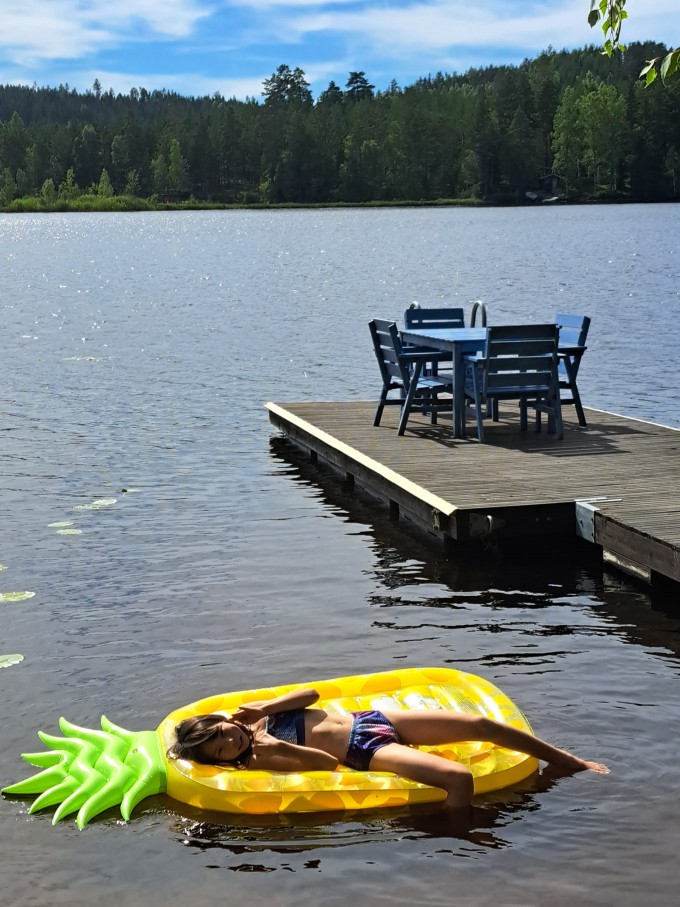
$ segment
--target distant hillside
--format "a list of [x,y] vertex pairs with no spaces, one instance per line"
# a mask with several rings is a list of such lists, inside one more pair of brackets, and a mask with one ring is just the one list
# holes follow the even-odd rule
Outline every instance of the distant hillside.
[[144,199],[246,204],[429,201],[457,199],[495,203],[538,202],[548,199],[674,200],[680,190],[680,79],[645,88],[637,76],[645,61],[664,52],[663,44],[632,44],[625,55],[606,58],[596,46],[574,51],[548,51],[517,66],[496,66],[450,75],[430,75],[405,88],[393,83],[386,92],[376,92],[363,72],[351,72],[343,89],[333,83],[314,100],[303,71],[283,65],[263,85],[263,99],[194,98],[140,88],[122,96],[103,90],[97,82],[83,95],[62,85],[58,88],[0,86],[0,205],[10,210],[71,206],[80,197],[84,206],[113,198]]

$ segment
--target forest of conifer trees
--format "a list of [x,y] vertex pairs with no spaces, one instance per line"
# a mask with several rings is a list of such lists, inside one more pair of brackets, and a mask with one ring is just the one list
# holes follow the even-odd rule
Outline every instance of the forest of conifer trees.
[[548,51],[517,66],[494,66],[457,75],[430,75],[405,88],[393,82],[386,91],[376,91],[364,72],[351,72],[344,87],[332,83],[314,100],[303,71],[282,64],[263,84],[262,99],[190,98],[173,93],[133,88],[128,95],[114,94],[95,82],[90,92],[79,93],[67,87],[0,86],[0,205],[6,210],[49,210],[84,207],[140,207],[167,202],[222,204],[294,204],[428,202],[452,200],[497,204],[546,199],[658,201],[677,199],[680,186],[680,79],[645,87],[638,76],[645,60],[664,52],[663,44],[632,44],[623,55],[607,58],[596,46],[574,51]]

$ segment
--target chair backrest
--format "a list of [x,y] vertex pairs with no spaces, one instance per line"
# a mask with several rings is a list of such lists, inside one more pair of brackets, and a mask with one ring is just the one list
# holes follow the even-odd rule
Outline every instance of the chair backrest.
[[499,396],[520,396],[541,393],[552,394],[557,377],[557,350],[559,329],[556,324],[496,326],[487,328],[484,379],[484,393]]
[[[578,346],[585,347],[591,321],[590,317],[565,313],[556,313],[556,321],[559,327],[559,344],[565,346]],[[578,372],[582,356],[576,356],[573,360],[572,368],[575,377]],[[567,373],[564,363],[559,361],[559,373],[561,378],[567,378]]]
[[443,329],[465,327],[464,310],[460,308],[408,308],[404,313],[404,323],[406,328],[420,329],[425,328]]
[[376,357],[378,362],[385,387],[388,388],[403,385],[408,391],[409,381],[409,371],[399,357],[402,351],[402,346],[397,327],[395,323],[384,320],[375,319],[369,322],[369,327]]

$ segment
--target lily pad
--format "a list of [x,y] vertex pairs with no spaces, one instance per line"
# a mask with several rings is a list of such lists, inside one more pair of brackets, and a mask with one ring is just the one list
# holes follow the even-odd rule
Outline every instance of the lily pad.
[[80,505],[76,505],[74,509],[79,510],[95,510],[110,506],[118,502],[116,498],[105,498],[96,500],[88,504]]
[[66,520],[62,521],[59,521],[48,524],[48,528],[58,529],[72,526],[73,522],[70,520]]
[[24,656],[20,654],[11,654],[7,655],[0,655],[0,669],[14,665],[19,663],[24,660]]
[[16,602],[25,600],[35,596],[35,592],[27,591],[13,591],[9,592],[0,592],[0,602]]
[[77,528],[65,528],[56,530],[56,534],[63,535],[78,535],[82,534],[82,530]]

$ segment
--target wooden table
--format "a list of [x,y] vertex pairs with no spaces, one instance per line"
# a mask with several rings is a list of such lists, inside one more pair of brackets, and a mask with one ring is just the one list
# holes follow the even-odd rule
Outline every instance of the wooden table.
[[465,380],[463,354],[483,352],[486,346],[487,328],[466,328],[426,329],[406,329],[401,332],[402,341],[407,344],[439,350],[451,353],[453,368],[453,435],[457,438],[464,437],[464,386]]
[[[465,437],[464,416],[465,408],[464,389],[465,375],[463,358],[464,354],[484,353],[487,334],[486,328],[451,328],[449,329],[406,329],[401,331],[401,338],[404,343],[443,351],[451,353],[453,366],[453,435],[457,438]],[[572,344],[559,344],[558,353],[564,365],[580,425],[585,425],[586,422],[576,382],[576,373],[578,369],[578,362],[585,351],[586,347]]]

